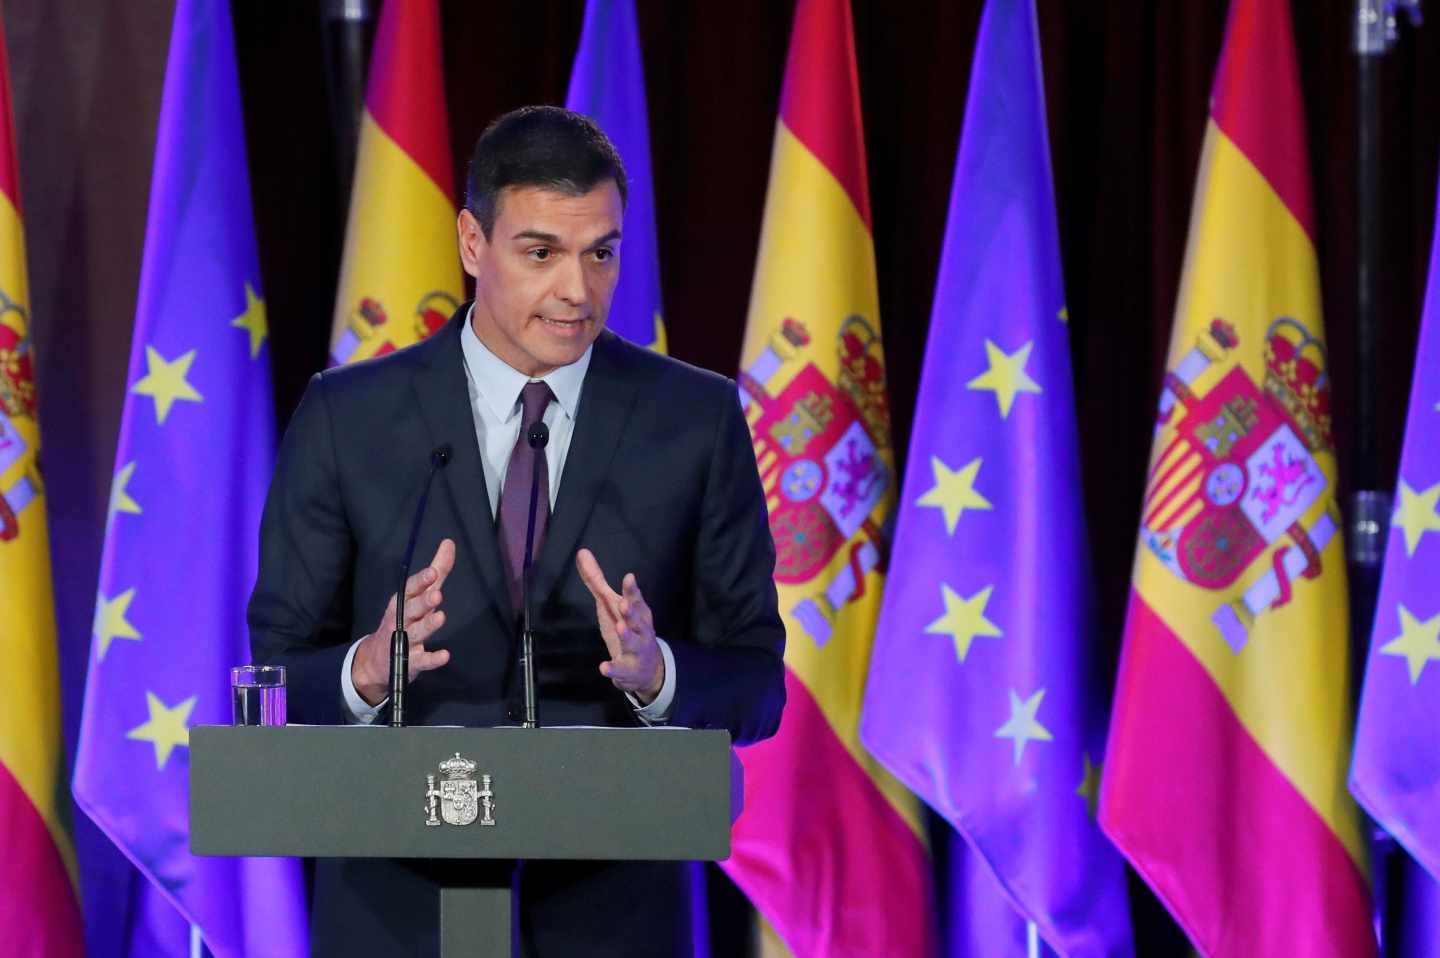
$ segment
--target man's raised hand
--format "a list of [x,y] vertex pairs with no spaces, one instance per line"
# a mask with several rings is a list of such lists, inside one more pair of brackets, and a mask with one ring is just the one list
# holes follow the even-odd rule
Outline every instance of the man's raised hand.
[[611,659],[600,664],[600,671],[619,689],[636,694],[643,704],[649,704],[659,693],[665,678],[664,661],[656,640],[652,613],[644,599],[633,573],[626,574],[622,583],[622,594],[617,594],[609,585],[593,553],[583,548],[577,552],[576,563],[580,577],[595,599],[598,625]]
[[[427,651],[422,644],[444,624],[446,614],[439,608],[443,600],[442,588],[455,563],[455,542],[447,537],[440,544],[429,565],[411,575],[405,586],[404,628],[409,641],[408,677],[412,682],[419,674],[446,665],[450,657],[449,650]],[[396,601],[393,594],[376,629],[362,640],[352,660],[351,679],[356,691],[364,701],[373,706],[384,700],[389,693],[391,636],[395,628]]]

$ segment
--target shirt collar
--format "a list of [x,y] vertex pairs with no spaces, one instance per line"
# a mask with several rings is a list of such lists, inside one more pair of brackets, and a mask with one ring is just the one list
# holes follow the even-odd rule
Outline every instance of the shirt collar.
[[[463,357],[472,382],[482,399],[502,423],[518,413],[519,399],[522,389],[532,379],[507,364],[480,341],[471,322],[474,307],[473,302],[464,321],[461,333]],[[562,410],[572,421],[576,418],[581,391],[593,350],[593,344],[573,363],[560,367],[539,378],[549,385]]]

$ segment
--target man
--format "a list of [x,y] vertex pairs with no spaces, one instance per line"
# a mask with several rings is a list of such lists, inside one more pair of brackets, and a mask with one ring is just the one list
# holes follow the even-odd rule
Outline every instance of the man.
[[[448,444],[451,460],[436,478],[416,552],[434,557],[407,584],[403,620],[411,642],[406,714],[409,724],[492,726],[517,721],[519,584],[534,453],[523,438],[538,419],[548,426],[532,588],[540,716],[545,725],[676,725],[729,729],[740,744],[773,735],[783,706],[783,631],[772,581],[774,550],[752,448],[733,382],[628,344],[603,328],[619,269],[626,177],[616,150],[591,120],[559,108],[531,107],[500,117],[476,143],[457,229],[461,261],[475,281],[476,296],[429,340],[385,357],[316,375],[286,432],[263,518],[260,573],[248,613],[255,661],[287,667],[291,721],[316,724],[376,721],[386,706],[396,570],[435,449]],[[689,927],[682,869],[672,863],[527,863],[519,878],[521,934],[528,955],[683,955]],[[318,955],[435,954],[438,911],[433,864],[328,859],[317,864],[314,939]],[[665,768],[635,789],[664,794]]]

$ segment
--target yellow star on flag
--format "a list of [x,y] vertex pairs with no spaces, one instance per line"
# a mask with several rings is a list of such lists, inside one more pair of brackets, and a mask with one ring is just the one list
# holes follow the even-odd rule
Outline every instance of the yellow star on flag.
[[250,339],[250,350],[252,359],[258,357],[259,351],[268,333],[268,326],[264,301],[257,296],[251,285],[247,281],[244,285],[246,304],[245,311],[231,321],[230,326],[248,331]]
[[1083,773],[1082,780],[1076,789],[1075,794],[1084,798],[1086,802],[1088,814],[1094,819],[1097,810],[1101,773],[1101,766],[1092,763],[1087,752],[1082,754],[1083,764]]
[[149,718],[146,722],[127,732],[128,739],[151,742],[154,747],[157,770],[163,770],[174,748],[178,746],[188,747],[188,722],[198,697],[194,695],[172,707],[167,707],[159,697],[147,690],[146,694]]
[[974,638],[978,636],[1000,637],[1003,633],[996,625],[985,618],[984,611],[994,587],[988,586],[967,599],[963,599],[946,584],[941,583],[942,597],[945,609],[944,614],[925,628],[926,634],[940,634],[952,636],[959,661],[964,662]]
[[1402,479],[1400,483],[1400,502],[1394,513],[1393,525],[1404,530],[1407,556],[1413,556],[1422,536],[1427,532],[1440,532],[1440,497],[1440,482],[1417,494],[1413,488]]
[[667,354],[668,348],[666,331],[661,313],[657,310],[654,315],[654,339],[650,345],[649,348],[656,352],[663,354]]
[[1024,370],[1033,345],[1033,340],[1028,341],[1012,354],[1007,354],[987,338],[985,342],[988,366],[987,370],[967,383],[967,388],[975,390],[990,390],[994,393],[1002,418],[1007,418],[1017,394],[1023,392],[1040,394],[1043,389]]
[[1418,619],[1403,605],[1398,605],[1402,633],[1380,648],[1381,653],[1406,658],[1411,684],[1415,685],[1428,661],[1440,661],[1440,612],[1424,622]]
[[1064,323],[1068,323],[1068,306],[1062,306],[1057,315],[1057,318]]
[[142,508],[129,494],[127,489],[128,483],[132,477],[137,463],[132,461],[121,468],[112,481],[112,485],[107,513],[107,526],[117,513],[133,514],[142,514]]
[[977,457],[959,470],[951,470],[939,457],[931,456],[931,463],[935,484],[926,494],[916,501],[917,505],[942,508],[948,533],[953,535],[958,519],[966,508],[989,510],[993,508],[991,503],[976,491],[974,484],[983,460]]
[[101,594],[97,596],[97,605],[94,616],[92,631],[94,640],[98,643],[98,660],[103,660],[112,641],[116,639],[140,640],[142,636],[126,618],[129,607],[135,595],[136,590],[131,588],[108,600]]
[[163,425],[174,403],[180,400],[202,402],[203,398],[186,379],[196,355],[196,350],[192,350],[171,361],[167,361],[154,348],[147,345],[146,354],[148,373],[132,387],[131,392],[136,395],[150,396],[154,400],[157,423]]
[[1036,714],[1046,691],[1042,689],[1023,702],[1012,688],[1009,693],[1011,715],[1009,720],[995,733],[995,737],[1012,739],[1014,743],[1014,764],[1018,766],[1027,743],[1032,740],[1041,741],[1052,741],[1052,734],[1038,722]]

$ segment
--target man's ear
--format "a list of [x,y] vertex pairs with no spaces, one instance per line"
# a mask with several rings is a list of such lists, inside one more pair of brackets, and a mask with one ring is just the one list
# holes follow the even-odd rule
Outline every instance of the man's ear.
[[472,277],[478,277],[481,263],[490,249],[478,220],[469,209],[462,209],[457,218],[457,239],[459,255],[465,272]]

